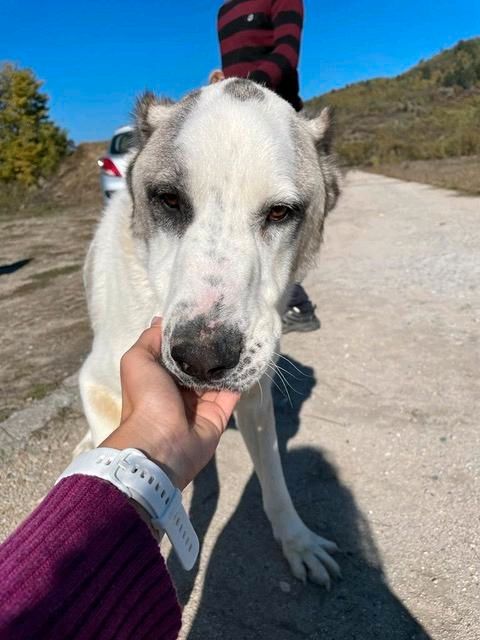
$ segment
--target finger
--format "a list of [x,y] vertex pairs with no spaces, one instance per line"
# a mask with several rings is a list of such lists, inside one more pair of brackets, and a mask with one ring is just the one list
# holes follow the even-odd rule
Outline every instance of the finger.
[[160,368],[158,369],[163,369],[159,356],[161,352],[162,340],[162,324],[157,324],[145,330],[134,344],[122,357],[120,363],[120,374],[123,390],[134,371],[139,371],[139,367],[150,366],[154,364]]
[[160,316],[154,316],[151,321],[150,326],[150,327],[157,326],[162,326],[163,322],[163,318]]
[[229,418],[233,412],[240,398],[240,393],[228,390],[221,390],[218,394],[215,400],[216,403]]
[[135,355],[141,350],[148,353],[149,358],[153,357],[157,358],[161,352],[163,332],[162,318],[154,318],[150,328],[144,330],[136,342],[129,351],[135,351]]
[[215,405],[225,414],[229,417],[233,411],[240,398],[240,393],[229,390],[213,391],[209,391],[197,392],[197,397],[199,401],[203,401]]
[[223,432],[225,429],[236,405],[240,397],[240,393],[225,390],[220,392],[216,391],[205,392],[198,397],[198,403],[195,411],[197,415],[203,416]]

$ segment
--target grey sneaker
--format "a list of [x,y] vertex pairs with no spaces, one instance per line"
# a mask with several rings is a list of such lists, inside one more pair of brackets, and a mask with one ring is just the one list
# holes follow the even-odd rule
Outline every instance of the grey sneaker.
[[289,306],[282,317],[282,333],[286,334],[292,331],[303,332],[311,332],[319,329],[321,325],[319,318],[316,316],[315,311],[316,307],[314,306],[308,301],[299,306]]

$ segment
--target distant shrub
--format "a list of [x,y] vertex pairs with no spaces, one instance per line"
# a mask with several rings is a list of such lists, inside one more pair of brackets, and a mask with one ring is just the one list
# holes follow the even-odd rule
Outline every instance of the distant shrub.
[[51,175],[67,152],[69,147],[67,135],[48,118],[48,97],[40,92],[41,82],[36,79],[32,71],[28,69],[22,69],[6,62],[0,69],[0,182],[17,183],[27,186],[36,185],[40,179]]
[[427,64],[423,64],[421,68],[421,72],[422,78],[426,80],[430,80],[432,76],[432,72],[431,67]]

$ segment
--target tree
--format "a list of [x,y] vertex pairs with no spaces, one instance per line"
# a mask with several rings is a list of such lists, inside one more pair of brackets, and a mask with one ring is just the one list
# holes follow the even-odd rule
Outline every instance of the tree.
[[5,63],[0,69],[0,181],[11,183],[18,183],[28,186],[36,185],[41,178],[48,177],[55,169],[68,150],[68,139],[65,131],[56,126],[49,118],[48,96],[40,91],[43,82],[37,80],[30,69],[21,69],[10,63]]

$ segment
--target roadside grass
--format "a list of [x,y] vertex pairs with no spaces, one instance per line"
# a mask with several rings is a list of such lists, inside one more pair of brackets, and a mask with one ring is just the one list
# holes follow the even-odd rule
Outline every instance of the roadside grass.
[[13,409],[9,407],[2,407],[4,408],[0,408],[0,423],[7,419],[14,409]]
[[6,222],[17,219],[20,217],[41,217],[55,212],[54,206],[46,204],[40,207],[34,204],[33,201],[36,191],[32,189],[28,189],[19,185],[13,184],[14,185],[4,184],[0,186],[0,222]]
[[37,383],[30,388],[25,394],[25,398],[28,400],[32,400],[37,401],[41,400],[58,387],[58,382],[50,382],[48,383]]
[[83,207],[96,207],[101,208],[103,204],[99,178],[99,170],[96,160],[105,152],[106,142],[81,143],[73,153],[67,156],[60,166],[56,174],[39,186],[28,188],[16,183],[0,183],[0,222],[7,222],[24,218],[33,218],[48,217],[60,213],[65,214],[69,209]]
[[362,170],[403,180],[424,183],[443,188],[454,190],[474,196],[480,196],[480,155],[454,158],[447,158],[439,160],[425,160],[407,161],[400,163],[392,163],[380,164],[374,167],[362,167]]
[[[57,388],[60,382],[56,381],[54,382],[41,383],[36,383],[23,392],[22,397],[22,402],[28,403],[34,401],[40,401]],[[7,406],[0,408],[0,423],[6,420],[18,407],[16,406]]]
[[58,202],[38,189],[34,188],[27,189],[16,185],[0,185],[0,223],[14,222],[26,218],[44,218],[58,215],[60,210],[64,214],[68,208],[75,208],[75,204],[71,204],[63,207],[59,206]]
[[[30,402],[37,402],[41,400],[57,389],[60,383],[58,380],[54,382],[38,382],[34,384],[25,391],[23,392],[22,397],[23,402],[29,403]],[[17,407],[11,407],[8,406],[0,408],[0,423],[1,423],[12,415],[13,412],[17,410]]]

